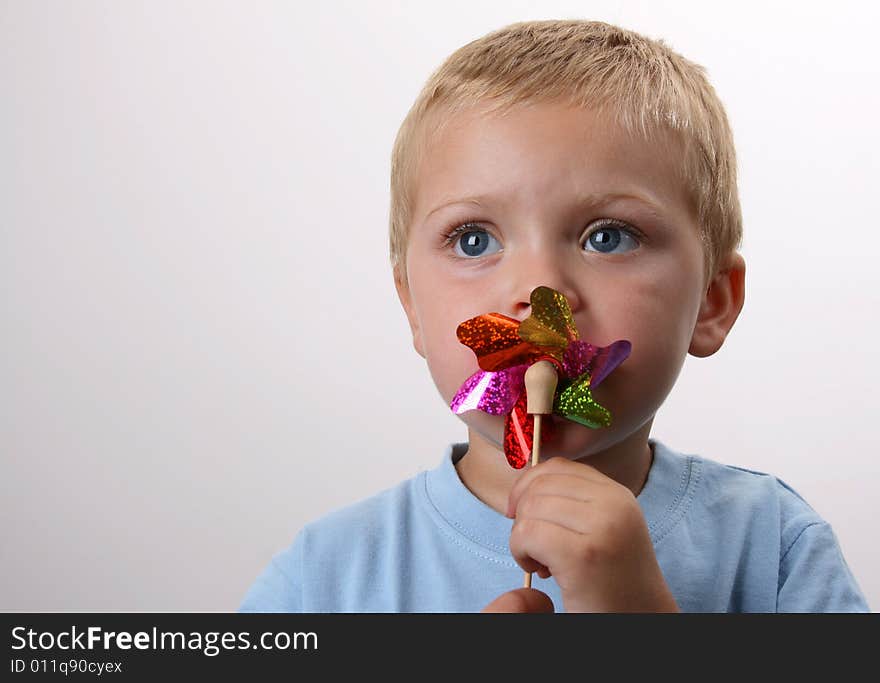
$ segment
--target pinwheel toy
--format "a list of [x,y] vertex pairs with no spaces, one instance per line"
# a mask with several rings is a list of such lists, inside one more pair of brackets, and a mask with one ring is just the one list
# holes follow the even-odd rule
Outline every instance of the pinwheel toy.
[[[457,330],[459,340],[475,352],[480,369],[463,382],[450,404],[456,415],[476,408],[493,415],[506,415],[504,431],[504,453],[510,465],[517,470],[525,466],[532,451],[534,421],[529,410],[525,376],[529,367],[543,360],[554,366],[559,382],[553,391],[552,412],[591,428],[605,427],[611,424],[610,412],[594,400],[591,393],[630,353],[631,343],[621,339],[605,347],[598,347],[580,339],[568,302],[562,293],[545,286],[539,286],[530,293],[531,315],[522,322],[499,313],[479,315],[460,324]],[[552,423],[548,423],[544,438],[550,441]]]
[[[503,443],[506,459],[513,468],[520,469],[531,459],[532,466],[538,463],[541,443],[541,415],[553,413],[591,428],[607,427],[611,422],[611,413],[592,398],[591,389],[597,387],[630,353],[631,343],[621,339],[605,347],[597,347],[580,339],[567,299],[560,292],[545,286],[538,286],[530,294],[531,315],[522,322],[499,313],[482,314],[461,323],[456,331],[459,340],[475,352],[480,369],[462,384],[449,405],[457,415],[475,408],[494,415],[505,415]],[[553,422],[545,424],[545,442],[553,438]],[[525,585],[530,586],[531,574],[526,572]]]

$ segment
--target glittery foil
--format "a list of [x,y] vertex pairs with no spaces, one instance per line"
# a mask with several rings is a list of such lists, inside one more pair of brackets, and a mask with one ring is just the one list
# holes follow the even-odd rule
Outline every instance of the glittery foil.
[[590,363],[597,354],[597,348],[587,342],[580,340],[575,340],[569,344],[564,353],[563,360],[563,369],[565,377],[577,377],[589,370]]
[[472,349],[477,357],[479,367],[485,371],[496,371],[522,364],[532,364],[538,357],[546,355],[546,352],[521,339],[518,332],[520,325],[519,321],[499,313],[489,313],[472,318],[460,324],[457,329],[457,335],[461,343]]
[[565,377],[576,378],[588,371],[592,377],[591,386],[595,388],[624,360],[628,357],[631,350],[631,342],[624,340],[617,340],[607,347],[597,347],[581,340],[575,340],[570,343],[565,351],[563,359],[563,369]]
[[[534,426],[534,416],[527,413],[527,392],[523,391],[505,420],[504,431],[504,453],[509,465],[515,469],[521,469],[530,461],[533,444]],[[545,419],[542,423],[542,442],[551,441],[555,432],[553,423]]]
[[508,462],[513,469],[521,469],[529,462],[533,438],[534,423],[533,416],[527,414],[526,410],[527,398],[524,390],[510,413],[506,416],[504,428],[504,452]]
[[591,379],[589,373],[584,373],[558,394],[554,402],[554,413],[560,414],[566,418],[592,428],[605,427],[611,425],[611,416],[609,411],[594,400],[590,391]]
[[500,415],[508,413],[513,407],[524,388],[524,375],[529,366],[524,364],[496,372],[477,371],[460,387],[450,405],[454,413],[459,414],[468,410],[478,409],[493,415]]
[[[482,314],[461,323],[456,331],[459,340],[473,350],[481,369],[470,376],[458,390],[450,405],[456,415],[475,408],[494,415],[506,415],[504,429],[504,453],[510,465],[517,469],[525,467],[531,456],[534,418],[528,414],[524,375],[530,365],[540,360],[549,360],[554,364],[560,377],[554,398],[554,413],[588,427],[597,428],[611,425],[611,413],[594,400],[591,391],[630,355],[630,341],[619,340],[606,347],[597,347],[580,339],[568,302],[562,293],[541,285],[530,293],[531,315],[521,322],[499,313]],[[542,440],[551,441],[555,430],[552,421],[546,420],[542,430]]]
[[569,342],[578,339],[578,332],[568,303],[564,295],[546,286],[539,286],[532,291],[530,298],[532,314],[519,325],[519,336],[524,340],[538,346],[549,347],[555,351],[564,351]]

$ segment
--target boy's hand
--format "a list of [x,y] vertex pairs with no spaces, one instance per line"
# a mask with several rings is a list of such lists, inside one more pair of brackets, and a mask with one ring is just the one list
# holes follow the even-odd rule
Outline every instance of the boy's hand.
[[481,611],[485,613],[554,613],[554,606],[549,596],[535,589],[523,587],[506,592],[494,600]]
[[510,493],[507,516],[515,518],[510,540],[510,548],[515,560],[526,571],[533,571],[543,578],[553,576],[560,587],[566,612],[678,612],[678,608],[659,567],[641,508],[630,490],[589,465],[556,457],[530,468],[516,483]]

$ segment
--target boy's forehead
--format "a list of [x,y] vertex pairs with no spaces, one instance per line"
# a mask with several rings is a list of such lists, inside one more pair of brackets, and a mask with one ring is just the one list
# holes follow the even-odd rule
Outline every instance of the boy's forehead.
[[553,103],[516,105],[500,113],[473,108],[444,115],[439,112],[433,116],[436,125],[426,127],[414,184],[416,215],[426,216],[441,206],[457,200],[480,204],[493,198],[556,198],[630,194],[660,205],[686,200],[682,175],[681,150],[673,136],[660,133],[648,137],[630,133],[610,117],[588,109]]

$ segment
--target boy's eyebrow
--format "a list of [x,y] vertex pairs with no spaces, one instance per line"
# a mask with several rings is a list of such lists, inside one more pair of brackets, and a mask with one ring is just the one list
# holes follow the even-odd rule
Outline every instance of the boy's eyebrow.
[[427,219],[436,212],[452,205],[470,203],[479,206],[484,206],[481,202],[486,200],[489,197],[482,195],[467,197],[449,200],[445,200],[440,204],[428,212],[425,217]]
[[[593,193],[581,196],[577,201],[578,208],[582,209],[621,200],[634,200],[646,205],[655,213],[660,213],[660,204],[649,197],[629,192],[614,192],[610,193]],[[494,197],[488,195],[474,195],[444,201],[426,214],[426,219],[436,212],[447,207],[457,204],[474,204],[481,207]]]

